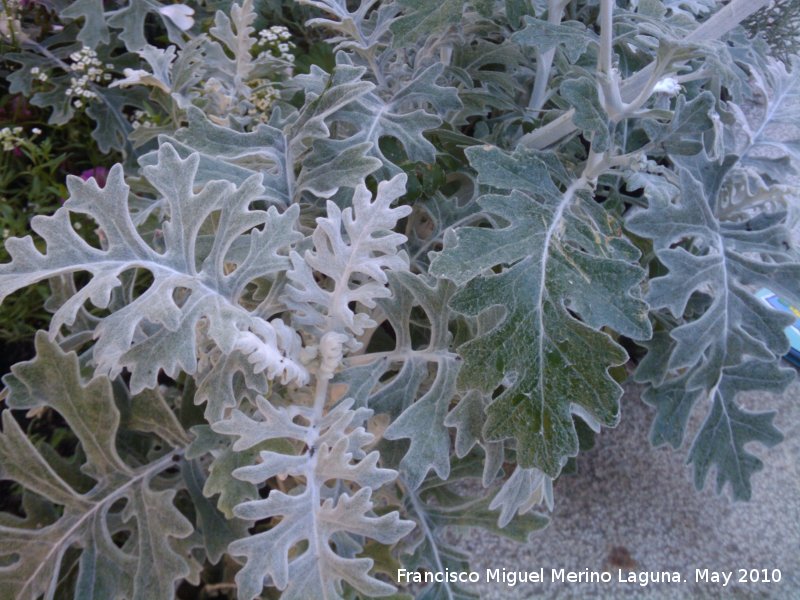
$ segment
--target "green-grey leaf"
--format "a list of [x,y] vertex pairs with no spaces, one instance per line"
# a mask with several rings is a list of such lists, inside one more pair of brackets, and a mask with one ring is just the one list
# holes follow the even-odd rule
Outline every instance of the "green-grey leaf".
[[[119,458],[115,445],[119,415],[112,394],[110,381],[101,375],[84,384],[79,374],[77,355],[64,352],[41,331],[36,338],[37,358],[18,365],[3,379],[9,390],[8,404],[12,408],[51,407],[63,417],[77,437],[87,459],[82,469],[96,482],[87,494],[77,491],[58,475],[27,439],[8,409],[3,414],[3,432],[0,436],[0,476],[17,482],[63,508],[57,520],[34,529],[0,521],[0,554],[4,558],[0,573],[0,585],[7,597],[24,598],[52,597],[56,590],[59,572],[65,560],[73,560],[67,551],[81,548],[76,580],[75,597],[97,600],[122,596],[142,600],[174,598],[176,583],[190,574],[190,565],[178,547],[178,541],[190,535],[195,529],[173,504],[175,490],[152,482],[160,473],[174,465],[180,453],[169,453],[144,466],[130,467]],[[112,540],[112,534],[125,531],[130,542],[120,549]]]
[[393,47],[411,46],[421,37],[431,34],[459,20],[465,4],[462,0],[444,0],[440,2],[428,2],[424,0],[400,0],[399,4],[407,11],[405,15],[395,20],[390,27],[393,34]]
[[84,22],[77,37],[84,45],[94,49],[101,43],[108,43],[110,38],[108,27],[106,26],[104,9],[102,0],[77,0],[68,6],[60,11],[60,16],[72,19],[84,18]]
[[717,101],[711,92],[705,91],[689,101],[682,95],[678,97],[673,117],[668,124],[661,126],[649,121],[644,122],[645,131],[654,143],[662,144],[666,152],[677,154],[694,155],[703,149],[702,134],[713,127],[712,115],[716,116],[714,109]]
[[[715,215],[721,184],[734,161],[726,160],[721,165],[694,158],[676,160],[680,188],[656,176],[642,176],[636,181],[644,188],[649,208],[631,214],[626,225],[635,233],[652,239],[656,254],[669,273],[651,281],[648,299],[654,309],[667,309],[678,323],[669,329],[669,337],[660,334],[649,346],[650,354],[637,371],[637,379],[652,386],[644,395],[645,400],[659,407],[652,434],[653,443],[669,443],[676,447],[682,442],[690,412],[695,404],[707,398],[711,408],[704,425],[694,441],[689,457],[695,468],[695,483],[701,488],[711,465],[716,465],[718,490],[729,482],[735,499],[748,499],[751,494],[750,477],[762,464],[743,447],[748,440],[773,445],[781,436],[771,424],[772,413],[755,413],[741,410],[734,402],[739,391],[758,389],[781,391],[789,382],[793,372],[778,368],[778,360],[789,348],[783,330],[793,319],[769,307],[753,295],[753,287],[768,287],[793,304],[800,300],[800,265],[792,251],[784,213],[762,214],[743,221],[723,221]],[[705,300],[701,305],[692,300],[702,296]]]
[[568,79],[561,84],[559,91],[564,98],[575,110],[573,121],[576,127],[586,133],[590,133],[593,149],[597,152],[605,151],[608,147],[610,142],[610,135],[609,131],[610,125],[608,117],[600,102],[595,83],[587,77],[582,77],[575,79]]
[[[473,147],[465,151],[478,172],[480,182],[507,189],[515,187],[509,196],[485,195],[478,202],[490,214],[499,216],[508,226],[495,228],[462,227],[445,240],[445,250],[434,257],[430,272],[466,284],[452,299],[451,307],[464,314],[477,315],[497,304],[505,308],[504,319],[491,330],[458,348],[465,360],[458,383],[464,388],[491,394],[498,386],[504,386],[498,398],[489,407],[484,433],[490,439],[516,438],[519,465],[538,468],[555,478],[567,457],[577,454],[578,442],[571,413],[585,414],[596,423],[612,426],[618,421],[618,399],[622,390],[607,373],[608,367],[625,362],[626,353],[600,328],[607,327],[640,340],[651,336],[645,303],[636,295],[644,272],[635,263],[638,252],[622,238],[619,226],[601,207],[573,188],[561,194],[549,178],[543,161],[535,167],[517,168],[520,164],[537,165],[536,158],[519,152],[511,157],[492,147]],[[528,181],[518,182],[512,177],[498,174],[497,164],[509,164],[504,170]],[[478,276],[487,269],[503,266],[499,274]]]
[[[450,337],[447,327],[449,312],[447,304],[454,290],[454,286],[445,281],[433,282],[406,272],[394,272],[389,279],[396,299],[391,302],[384,302],[390,322],[398,334],[395,352],[411,355],[418,353],[420,360],[408,360],[414,371],[412,396],[401,397],[401,401],[408,402],[416,397],[416,393],[431,363],[436,364],[436,374],[425,393],[417,399],[396,418],[385,432],[385,437],[390,440],[410,439],[410,446],[400,464],[400,470],[411,489],[417,489],[432,468],[441,479],[447,479],[450,471],[450,437],[445,421],[455,390],[456,377],[460,366],[456,355],[449,351]],[[430,338],[427,347],[412,350],[410,330],[411,308],[417,304],[426,314],[431,324]],[[388,304],[405,307],[401,315],[390,310]]]
[[[194,180],[200,158],[195,154],[183,161],[172,147],[164,144],[158,152],[158,164],[142,168],[145,176],[164,198],[170,219],[162,226],[164,253],[159,252],[136,231],[128,207],[129,193],[120,164],[112,168],[103,190],[93,180],[83,182],[73,176],[67,180],[72,197],[51,217],[35,216],[31,226],[48,244],[44,255],[35,248],[30,237],[6,242],[13,262],[0,265],[0,297],[43,279],[77,271],[90,271],[93,279],[57,310],[50,326],[56,331],[64,324],[71,324],[87,299],[102,308],[109,307],[112,294],[121,283],[120,275],[133,269],[149,269],[154,282],[136,298],[98,322],[95,332],[94,358],[98,371],[115,375],[124,367],[132,371],[131,386],[133,393],[155,386],[160,368],[175,377],[180,371],[195,373],[197,363],[196,328],[201,319],[208,319],[208,334],[225,353],[262,343],[277,346],[276,329],[284,324],[272,324],[238,304],[240,295],[253,279],[272,276],[288,267],[287,248],[301,236],[293,228],[299,209],[295,206],[280,215],[274,207],[265,212],[247,208],[261,190],[257,174],[237,188],[225,181],[213,181],[194,194]],[[70,213],[84,214],[95,219],[106,241],[102,249],[90,246],[78,236],[70,222]],[[270,376],[306,377],[305,370],[295,359],[264,365]],[[212,213],[219,212],[212,244],[200,244],[200,233]],[[238,266],[232,273],[226,267],[226,263]],[[237,255],[231,249],[244,248]]]
[[524,16],[525,27],[511,35],[511,40],[516,43],[527,46],[534,46],[541,55],[561,44],[567,57],[571,63],[575,63],[586,50],[589,43],[595,40],[596,36],[589,31],[584,24],[576,21],[566,21],[559,24],[550,23],[545,20],[537,19],[530,16]]

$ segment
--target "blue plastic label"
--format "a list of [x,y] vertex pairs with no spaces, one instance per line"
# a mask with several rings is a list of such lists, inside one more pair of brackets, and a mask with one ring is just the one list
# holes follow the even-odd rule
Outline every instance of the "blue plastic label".
[[791,348],[787,358],[796,363],[800,360],[800,310],[779,297],[768,289],[762,288],[756,294],[756,296],[775,309],[785,313],[792,314],[795,318],[795,322],[786,328],[785,332],[791,344]]

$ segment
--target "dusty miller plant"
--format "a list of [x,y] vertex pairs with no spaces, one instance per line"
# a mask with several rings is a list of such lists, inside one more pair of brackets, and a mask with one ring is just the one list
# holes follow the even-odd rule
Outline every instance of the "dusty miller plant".
[[[37,356],[6,375],[0,474],[23,488],[20,514],[0,515],[0,587],[12,598],[172,598],[179,583],[235,583],[237,597],[342,598],[390,596],[397,566],[438,571],[466,569],[468,558],[442,535],[451,526],[480,527],[522,541],[548,521],[537,507],[553,507],[553,484],[596,431],[617,425],[629,351],[638,357],[634,374],[654,412],[652,443],[686,446],[698,489],[714,471],[717,489],[747,500],[761,464],[756,452],[781,440],[769,410],[745,410],[737,398],[744,390],[782,391],[794,374],[779,363],[789,346],[782,329],[791,321],[752,296],[761,285],[800,305],[800,267],[790,227],[796,222],[786,176],[796,170],[798,140],[786,140],[782,125],[800,120],[800,64],[784,65],[737,24],[767,2],[667,2],[387,1],[302,0],[312,17],[305,26],[324,35],[336,53],[335,68],[295,75],[255,59],[252,3],[246,0],[179,48],[131,44],[150,67],[125,83],[164,107],[174,120],[133,171],[114,166],[105,185],[69,177],[70,198],[54,215],[35,217],[32,237],[7,241],[11,262],[0,265],[1,296],[42,280],[52,281],[52,326],[36,336]],[[24,424],[54,410],[75,435],[72,459],[30,439]],[[253,79],[271,76],[281,91],[268,112],[253,113]],[[473,598],[469,590],[446,581],[420,591],[424,598]],[[72,227],[75,214],[95,220],[98,244],[89,244]],[[102,43],[105,24],[86,15],[81,36]],[[696,412],[702,424],[687,435],[687,423]]]

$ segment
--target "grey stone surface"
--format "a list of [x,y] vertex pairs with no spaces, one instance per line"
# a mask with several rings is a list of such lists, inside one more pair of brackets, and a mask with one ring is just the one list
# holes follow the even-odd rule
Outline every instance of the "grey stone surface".
[[[685,465],[686,448],[676,451],[668,447],[653,449],[647,439],[654,410],[640,401],[638,386],[628,385],[622,401],[622,421],[618,428],[600,433],[596,447],[580,456],[578,475],[559,478],[555,486],[555,507],[549,527],[538,533],[524,546],[476,530],[459,538],[459,545],[472,555],[473,568],[484,576],[486,569],[532,570],[544,567],[548,581],[551,568],[609,570],[616,581],[618,569],[638,571],[679,571],[688,581],[680,584],[653,584],[643,587],[636,584],[519,584],[513,588],[498,583],[478,584],[471,588],[487,600],[543,598],[755,598],[800,599],[800,383],[794,382],[781,397],[762,394],[741,395],[746,407],[778,411],[775,422],[787,438],[772,450],[756,445],[750,449],[765,461],[765,468],[753,478],[754,490],[752,501],[734,503],[728,497],[715,494],[712,473],[703,492],[695,491],[689,467]],[[726,587],[694,582],[696,567],[728,571],[754,568],[781,569],[782,582],[772,584],[731,584]],[[704,414],[696,414],[692,425],[696,426]]]

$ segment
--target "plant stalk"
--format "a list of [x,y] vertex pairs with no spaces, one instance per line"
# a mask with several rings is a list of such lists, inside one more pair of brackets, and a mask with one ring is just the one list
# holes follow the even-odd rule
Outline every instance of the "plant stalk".
[[[528,109],[534,112],[540,111],[547,99],[547,86],[555,53],[555,47],[538,56],[533,90],[528,105]],[[569,0],[549,0],[548,5],[548,23],[556,25],[560,24],[563,17],[564,12]]]
[[[771,0],[733,0],[728,5],[720,9],[710,18],[685,37],[685,42],[693,42],[708,41],[721,38],[745,19],[768,4]],[[544,149],[573,134],[577,129],[572,119],[575,113],[575,109],[571,109],[556,120],[521,137],[516,145],[534,149]],[[634,101],[645,90],[658,61],[654,61],[624,81],[619,88],[623,101]]]

